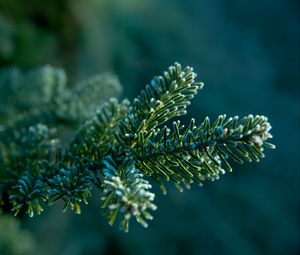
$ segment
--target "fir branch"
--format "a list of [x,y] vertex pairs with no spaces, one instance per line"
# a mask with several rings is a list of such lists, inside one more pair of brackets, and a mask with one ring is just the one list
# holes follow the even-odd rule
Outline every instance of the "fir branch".
[[156,210],[157,207],[152,202],[155,196],[152,192],[148,191],[152,186],[145,179],[144,181],[143,176],[135,166],[133,161],[129,158],[125,158],[121,164],[116,164],[111,157],[103,162],[105,166],[103,171],[105,178],[103,186],[103,196],[102,198],[103,202],[102,206],[105,210],[106,215],[111,225],[113,224],[120,210],[124,215],[123,219],[121,222],[121,229],[128,233],[129,228],[129,221],[131,217],[135,217],[138,222],[144,227],[149,227],[145,219],[150,220],[154,219],[148,210]]
[[40,108],[42,105],[50,103],[53,98],[61,94],[65,90],[67,78],[64,70],[47,65],[43,67],[37,68],[26,73],[15,67],[0,70],[0,124],[2,119],[7,119],[14,115],[31,111],[35,108]]
[[88,199],[91,195],[92,186],[91,182],[91,178],[89,173],[87,169],[79,168],[73,166],[69,167],[61,168],[58,172],[54,177],[47,181],[49,185],[47,195],[47,203],[51,204],[60,199],[62,199],[64,203],[63,211],[66,211],[69,206],[76,214],[81,214],[81,209],[80,205],[83,201],[83,203],[88,204]]
[[119,127],[119,123],[125,117],[129,107],[129,100],[123,100],[120,104],[116,98],[112,98],[99,109],[96,116],[92,119],[88,121],[82,126],[80,128],[71,143],[70,150],[70,154],[78,156],[82,159],[85,159],[91,163],[91,161],[101,162],[104,157],[108,154],[112,147],[117,141],[116,133]]
[[31,217],[33,217],[35,212],[40,215],[43,211],[43,206],[42,208],[40,199],[45,199],[45,194],[44,185],[42,181],[38,178],[31,175],[32,174],[28,171],[19,179],[16,185],[12,187],[12,193],[9,198],[13,206],[12,210],[15,216],[19,213],[21,209],[24,209],[27,214]]
[[[233,171],[228,161],[230,158],[239,163],[243,163],[243,159],[249,161],[256,160],[258,162],[260,157],[264,157],[263,151],[264,147],[275,147],[266,141],[273,136],[269,133],[271,127],[265,116],[254,116],[250,115],[241,119],[237,117],[225,119],[225,115],[221,115],[212,126],[207,117],[203,123],[197,127],[193,118],[187,128],[179,122],[173,122],[173,133],[165,126],[161,131],[154,133],[146,140],[144,139],[143,132],[140,132],[137,145],[133,151],[135,155],[134,157],[137,161],[137,165],[144,175],[153,177],[156,181],[162,178],[168,181],[172,180],[181,191],[181,183],[188,187],[194,182],[201,185],[202,181],[219,179],[219,174],[225,174],[224,167],[229,171]],[[164,194],[165,190],[162,186]]]
[[135,145],[138,132],[147,132],[145,135],[151,134],[147,131],[151,131],[176,116],[180,116],[186,114],[186,109],[189,104],[190,106],[190,100],[196,95],[199,90],[203,88],[203,83],[199,83],[195,81],[197,75],[193,72],[193,68],[189,67],[182,69],[180,64],[175,63],[174,66],[170,66],[167,71],[163,73],[163,76],[159,76],[154,78],[149,85],[146,85],[146,89],[141,92],[141,95],[134,99],[132,107],[127,116],[121,124],[119,137],[124,143],[128,143],[128,139],[131,144]]
[[90,118],[94,117],[95,112],[99,109],[100,106],[108,100],[113,97],[117,97],[122,93],[122,88],[119,81],[116,76],[108,73],[106,74],[96,75],[86,80],[80,82],[70,89],[65,90],[62,94],[54,98],[53,110],[56,117],[61,120],[71,122],[80,123],[80,124]]
[[[97,75],[89,79],[80,82],[71,88],[66,88],[66,74],[60,69],[48,66],[36,69],[24,74],[19,69],[5,70],[0,75],[0,109],[4,109],[10,117],[2,127],[0,126],[0,137],[2,141],[6,136],[11,136],[12,131],[42,123],[48,126],[55,126],[58,128],[64,127],[72,130],[76,129],[84,122],[93,116],[100,106],[112,97],[118,97],[122,91],[119,81],[113,74],[107,74]],[[11,102],[19,102],[16,106],[11,104]],[[22,98],[18,98],[19,94],[23,94]],[[20,86],[25,88],[17,90]],[[1,125],[1,112],[0,110],[0,123]]]
[[[220,115],[215,122],[211,123],[208,117],[198,126],[193,118],[186,128],[179,120],[175,121],[172,128],[162,125],[175,117],[186,114],[186,108],[203,85],[195,81],[196,75],[190,67],[183,68],[176,62],[162,76],[156,77],[134,101],[132,105],[126,100],[119,103],[115,98],[103,104],[103,100],[121,91],[119,83],[113,76],[97,76],[73,89],[64,89],[62,78],[60,85],[50,86],[51,82],[43,82],[51,89],[44,95],[55,95],[53,100],[47,101],[38,109],[32,109],[13,120],[5,122],[0,130],[0,207],[4,204],[3,194],[9,194],[15,215],[21,210],[32,216],[36,211],[39,215],[43,210],[43,202],[50,204],[60,200],[64,201],[64,210],[70,207],[76,213],[81,213],[81,203],[87,203],[94,187],[102,193],[102,205],[110,224],[113,224],[119,212],[123,213],[121,228],[128,232],[130,218],[134,217],[146,228],[146,219],[153,219],[148,211],[157,209],[153,202],[154,194],[148,190],[152,187],[144,177],[149,177],[158,183],[164,193],[166,193],[163,181],[170,181],[176,185],[180,191],[194,183],[201,185],[206,180],[217,180],[226,170],[232,171],[232,162],[257,161],[264,157],[263,148],[276,148],[269,141],[271,127],[266,117],[249,115],[243,118]],[[97,109],[97,114],[78,128],[79,124]],[[69,143],[70,134],[63,132],[64,128],[76,133]],[[52,91],[61,91],[63,94],[56,94]]]
[[7,142],[0,147],[2,162],[0,162],[0,176],[7,181],[9,179],[17,180],[21,176],[29,169],[32,174],[35,175],[49,171],[49,166],[58,162],[61,157],[61,153],[59,140],[56,137],[56,130],[53,128],[48,128],[46,125],[40,124],[27,128],[23,128],[19,130],[13,130],[12,135],[6,137]]

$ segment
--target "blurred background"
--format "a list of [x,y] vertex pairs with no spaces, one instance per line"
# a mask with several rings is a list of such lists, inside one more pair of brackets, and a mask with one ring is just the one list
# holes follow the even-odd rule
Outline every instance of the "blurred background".
[[300,204],[299,177],[299,99],[300,63],[299,0],[234,0],[230,1],[214,0],[142,0],[84,0],[51,0],[46,1],[32,0],[0,0],[0,67],[18,66],[25,70],[48,63],[66,69],[70,83],[101,72],[110,71],[118,75],[124,87],[123,97],[133,99],[150,80],[176,61],[193,67],[198,74],[198,79],[207,85],[193,101],[185,121],[193,117],[201,121],[207,114],[212,120],[220,114],[234,115],[261,114],[268,116],[272,124],[273,142],[278,148],[274,151],[266,151],[266,157],[261,162],[236,166],[233,174],[227,174],[218,181],[180,193],[171,185],[167,196],[157,195],[156,203],[159,207],[148,229],[132,224],[129,234],[120,233],[117,226],[110,227],[102,214],[97,196],[84,210],[80,216],[69,213],[61,213],[60,208],[51,208],[41,216],[19,222],[7,217],[0,217],[0,252],[11,246],[11,254],[56,255],[135,255],[170,254],[174,255],[215,254],[299,254]]

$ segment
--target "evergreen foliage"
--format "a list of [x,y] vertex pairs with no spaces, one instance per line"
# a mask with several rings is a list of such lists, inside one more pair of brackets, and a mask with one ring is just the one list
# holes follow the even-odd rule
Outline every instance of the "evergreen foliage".
[[[180,64],[176,63],[160,76],[155,77],[132,103],[127,100],[120,102],[111,96],[117,96],[121,91],[121,87],[117,79],[111,75],[96,76],[78,84],[73,89],[66,88],[66,76],[63,71],[49,66],[24,74],[16,69],[1,71],[0,76],[1,105],[5,106],[0,114],[0,181],[0,199],[2,208],[5,208],[7,196],[15,216],[24,211],[31,217],[42,212],[46,205],[62,200],[64,204],[64,211],[69,208],[76,213],[81,213],[82,203],[87,204],[93,190],[99,190],[102,195],[102,206],[110,224],[114,223],[120,211],[124,215],[120,225],[124,231],[128,231],[130,218],[135,217],[138,222],[147,227],[146,220],[153,219],[148,210],[155,210],[156,206],[153,202],[155,196],[150,190],[151,186],[146,178],[148,177],[158,183],[163,193],[167,192],[163,182],[170,181],[182,192],[184,187],[189,188],[194,183],[200,185],[205,181],[219,179],[220,174],[224,174],[225,170],[232,171],[231,162],[257,161],[264,156],[263,151],[265,147],[275,148],[268,140],[272,137],[270,131],[271,127],[266,117],[250,115],[242,118],[221,115],[212,123],[208,117],[198,125],[193,118],[186,127],[178,120],[174,121],[171,128],[167,125],[171,119],[186,114],[191,99],[203,88],[203,84],[195,81],[196,75],[191,67],[182,68]],[[15,106],[7,104],[11,98],[19,103]],[[28,89],[29,84],[35,84],[36,88]]]

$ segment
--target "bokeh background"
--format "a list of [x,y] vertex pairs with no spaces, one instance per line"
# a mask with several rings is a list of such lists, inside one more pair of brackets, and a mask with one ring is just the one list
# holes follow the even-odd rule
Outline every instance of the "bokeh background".
[[199,120],[208,115],[213,119],[220,114],[234,115],[261,114],[268,116],[273,127],[272,131],[277,149],[273,151],[266,151],[266,158],[262,162],[235,167],[235,171],[222,177],[219,181],[181,193],[170,185],[168,196],[157,195],[156,202],[160,207],[155,213],[155,218],[147,230],[133,223],[128,235],[120,232],[117,226],[110,227],[103,216],[97,198],[84,208],[81,216],[60,212],[59,208],[51,208],[42,216],[17,222],[9,217],[0,217],[0,252],[6,244],[11,246],[13,255],[25,254],[40,255],[98,255],[135,255],[170,254],[174,255],[213,254],[299,254],[300,203],[299,194],[299,76],[300,64],[299,1],[295,0],[198,0],[125,0],[121,1],[113,0],[45,0],[0,0],[0,67],[16,65],[26,70],[38,65],[49,64],[65,68],[68,74],[70,83],[97,73],[112,71],[118,75],[124,87],[123,97],[133,99],[154,75],[158,75],[175,61],[194,67],[200,81],[205,82],[206,86],[194,100],[185,120],[194,117]]

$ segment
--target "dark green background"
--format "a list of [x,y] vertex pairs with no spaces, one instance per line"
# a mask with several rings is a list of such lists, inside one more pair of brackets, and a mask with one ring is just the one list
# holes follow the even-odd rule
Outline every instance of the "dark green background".
[[96,0],[74,1],[50,0],[46,1],[34,0],[0,0],[0,67],[15,65],[28,69],[43,64],[51,64],[65,68],[69,76],[70,83],[100,72],[113,71],[118,75],[124,87],[124,97],[133,98],[153,76],[159,74],[175,61],[192,66],[198,74],[198,79],[207,85],[194,100],[185,121],[192,117],[201,120],[208,114],[212,119],[221,114],[233,115],[262,114],[268,116],[273,127],[272,131],[277,149],[273,151],[266,151],[266,158],[262,162],[237,166],[232,174],[227,174],[218,181],[180,194],[172,185],[167,196],[158,195],[156,199],[159,208],[155,213],[155,218],[147,230],[133,223],[129,234],[124,234],[116,227],[109,227],[101,211],[97,197],[83,211],[81,216],[60,213],[58,208],[50,208],[43,216],[26,220],[23,227],[31,231],[36,243],[32,254],[82,255],[95,254],[122,254],[135,255],[170,254],[174,255],[205,254],[296,254],[300,251],[299,244],[299,73],[300,66],[299,45],[299,2],[291,0],[234,0],[230,1],[212,0],[163,0]]

